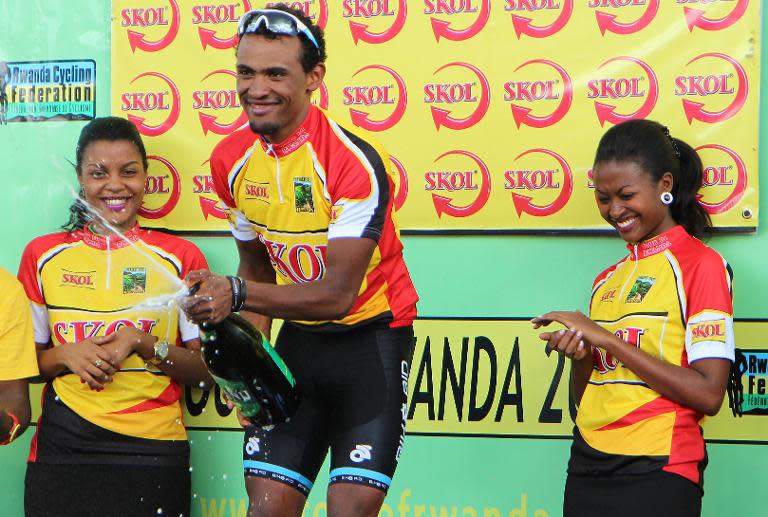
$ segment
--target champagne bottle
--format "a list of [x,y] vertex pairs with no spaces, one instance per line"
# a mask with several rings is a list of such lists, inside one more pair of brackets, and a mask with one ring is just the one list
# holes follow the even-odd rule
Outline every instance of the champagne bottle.
[[203,358],[208,369],[215,381],[240,411],[256,425],[269,426],[289,420],[299,405],[299,397],[295,380],[288,368],[262,333],[246,320],[235,312],[217,324],[204,323],[200,328]]

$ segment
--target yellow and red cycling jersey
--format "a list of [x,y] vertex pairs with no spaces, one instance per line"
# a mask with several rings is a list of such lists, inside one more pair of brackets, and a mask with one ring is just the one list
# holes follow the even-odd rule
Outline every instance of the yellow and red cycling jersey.
[[311,105],[306,118],[293,134],[280,144],[272,144],[246,127],[223,139],[212,152],[211,165],[214,184],[219,197],[226,206],[233,235],[244,242],[258,238],[266,246],[279,285],[298,284],[319,280],[325,275],[328,240],[342,237],[369,238],[377,242],[356,302],[345,318],[332,322],[298,322],[322,328],[341,325],[345,327],[384,317],[390,319],[392,327],[410,325],[415,316],[417,296],[402,257],[402,246],[394,217],[392,172],[388,154],[376,143],[356,132],[340,126],[321,109]]
[[[689,368],[694,361],[707,358],[720,358],[733,361],[735,350],[732,314],[731,270],[726,261],[716,252],[688,234],[680,225],[652,239],[629,247],[629,255],[600,274],[594,283],[589,316],[600,325],[654,357],[682,368]],[[651,469],[656,468],[679,474],[699,484],[705,457],[704,443],[699,424],[703,415],[661,396],[630,370],[600,348],[593,349],[594,368],[580,404],[576,423],[580,437],[592,449],[615,457],[611,469],[622,464],[632,473],[632,456]],[[576,437],[575,452],[584,443]],[[575,454],[571,462],[578,462],[579,454]]]
[[11,274],[0,268],[0,291],[3,295],[0,299],[0,381],[23,379],[39,375],[33,336],[33,330],[29,307],[22,287],[18,280]]
[[[36,343],[57,346],[67,343],[78,343],[91,337],[111,334],[124,326],[133,326],[172,344],[197,338],[198,331],[175,306],[140,306],[143,302],[161,296],[176,293],[181,287],[180,281],[190,270],[207,268],[205,258],[194,244],[174,236],[142,229],[137,226],[121,237],[95,235],[87,228],[72,232],[61,232],[38,237],[29,243],[22,257],[19,276],[32,306]],[[58,397],[78,415],[96,425],[124,435],[161,440],[186,440],[180,404],[181,389],[177,383],[158,370],[150,369],[136,353],[123,360],[120,369],[102,392],[93,391],[74,374],[66,373],[55,378],[52,383]]]

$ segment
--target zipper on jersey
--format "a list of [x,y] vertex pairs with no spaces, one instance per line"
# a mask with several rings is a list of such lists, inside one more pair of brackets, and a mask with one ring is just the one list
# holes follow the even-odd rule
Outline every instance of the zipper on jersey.
[[638,245],[634,243],[634,257],[635,257],[633,270],[631,274],[627,277],[621,289],[620,294],[620,299],[623,300],[624,298],[624,292],[627,286],[627,284],[634,276],[637,271],[639,260],[638,249]]
[[106,289],[109,290],[111,283],[110,278],[111,280],[111,236],[107,234],[106,238],[107,258],[106,281]]
[[276,180],[279,200],[280,204],[284,203],[282,191],[281,180],[280,166],[280,162],[279,158],[274,150],[272,143],[268,143],[268,147],[267,152],[268,156],[270,153],[274,156],[276,163]]

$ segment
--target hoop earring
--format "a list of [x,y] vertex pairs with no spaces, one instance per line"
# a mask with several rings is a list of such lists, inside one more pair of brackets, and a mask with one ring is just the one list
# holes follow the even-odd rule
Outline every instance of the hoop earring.
[[674,197],[671,192],[665,191],[660,196],[661,202],[665,205],[670,205],[674,201]]

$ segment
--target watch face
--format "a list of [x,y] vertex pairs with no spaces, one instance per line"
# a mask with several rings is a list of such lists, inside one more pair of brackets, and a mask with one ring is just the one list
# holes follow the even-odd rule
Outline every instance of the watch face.
[[157,361],[162,361],[166,359],[168,355],[169,351],[169,345],[167,341],[158,341],[154,346],[155,353],[155,357]]

